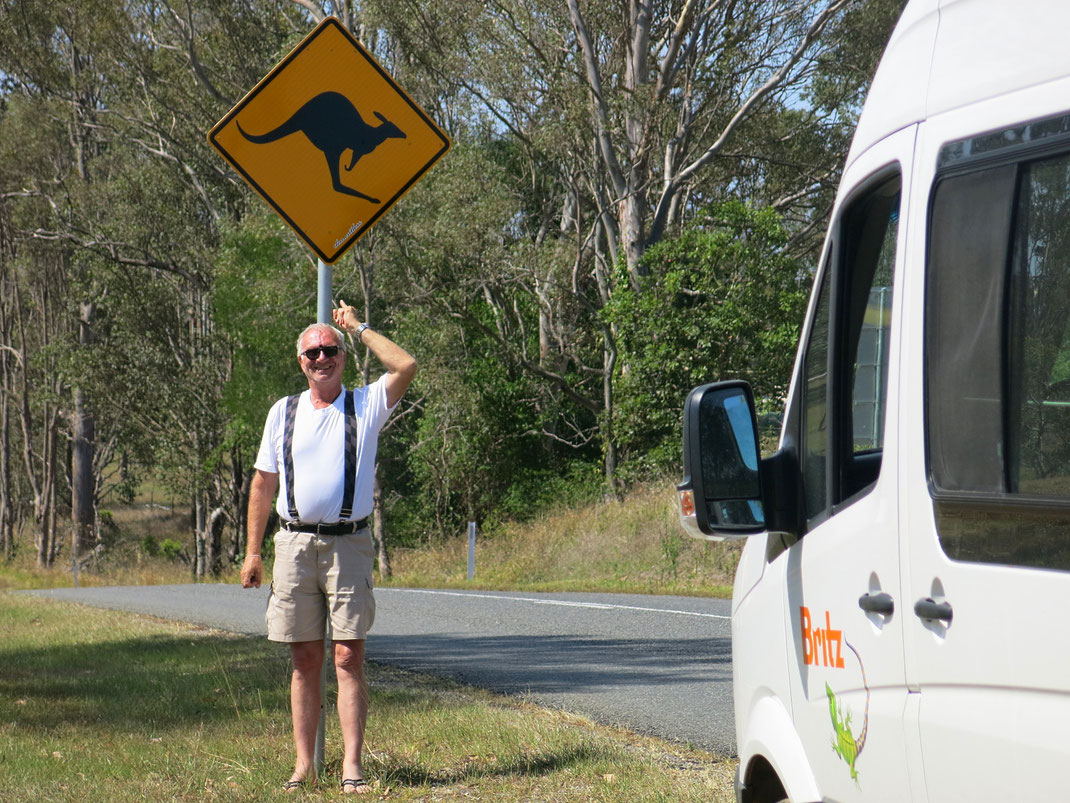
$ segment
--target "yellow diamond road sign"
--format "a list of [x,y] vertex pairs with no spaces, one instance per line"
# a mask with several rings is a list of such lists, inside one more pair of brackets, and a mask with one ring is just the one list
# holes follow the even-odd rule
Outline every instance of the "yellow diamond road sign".
[[450,140],[335,18],[326,18],[208,133],[209,141],[325,263],[334,262],[382,216],[450,148]]

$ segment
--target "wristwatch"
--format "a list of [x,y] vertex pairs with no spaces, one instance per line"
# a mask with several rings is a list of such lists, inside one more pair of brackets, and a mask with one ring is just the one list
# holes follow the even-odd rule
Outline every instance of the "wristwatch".
[[370,328],[366,321],[359,324],[356,330],[355,335],[358,341],[362,343],[362,337],[364,332]]

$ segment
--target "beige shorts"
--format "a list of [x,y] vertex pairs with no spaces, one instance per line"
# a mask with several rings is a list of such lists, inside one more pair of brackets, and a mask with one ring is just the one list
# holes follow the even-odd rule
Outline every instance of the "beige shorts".
[[375,555],[370,527],[349,535],[327,536],[281,530],[275,536],[275,561],[266,617],[268,637],[271,641],[294,642],[322,640],[325,636],[325,622],[329,612],[333,641],[364,639],[374,620],[373,569]]

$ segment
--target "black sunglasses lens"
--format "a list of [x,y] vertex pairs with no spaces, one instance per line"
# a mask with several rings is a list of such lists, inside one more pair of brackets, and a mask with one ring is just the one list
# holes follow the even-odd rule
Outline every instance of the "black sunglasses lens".
[[340,347],[334,346],[327,346],[325,347],[316,347],[306,350],[303,354],[311,361],[315,361],[319,359],[321,353],[327,358],[334,358],[338,353]]

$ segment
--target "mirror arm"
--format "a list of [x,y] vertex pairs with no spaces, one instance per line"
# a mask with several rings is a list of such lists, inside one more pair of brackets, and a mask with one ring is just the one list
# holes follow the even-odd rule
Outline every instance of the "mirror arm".
[[798,496],[799,482],[798,467],[795,452],[790,448],[782,448],[770,457],[762,459],[760,465],[764,507],[766,511],[766,530],[773,532],[785,532],[795,536],[800,534]]

